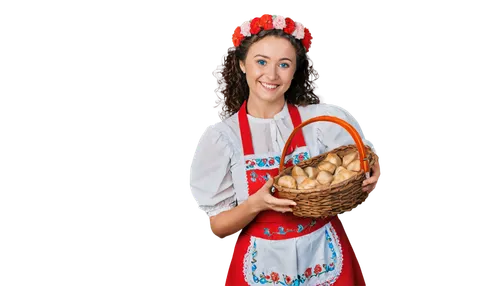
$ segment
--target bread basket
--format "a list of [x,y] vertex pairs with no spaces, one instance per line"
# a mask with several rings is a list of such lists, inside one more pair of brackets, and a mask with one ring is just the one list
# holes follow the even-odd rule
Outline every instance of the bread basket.
[[[292,200],[298,204],[293,207],[293,214],[300,217],[323,218],[337,215],[351,210],[365,201],[368,196],[367,192],[362,191],[362,182],[370,176],[370,169],[378,160],[378,156],[373,152],[369,146],[365,146],[361,138],[355,128],[345,121],[339,118],[331,116],[318,116],[303,122],[293,130],[286,143],[281,156],[279,170],[279,175],[275,177],[272,190],[276,197]],[[279,177],[291,174],[292,166],[284,168],[285,156],[294,135],[303,127],[311,123],[320,121],[327,121],[335,123],[346,129],[354,140],[355,145],[344,145],[327,152],[303,161],[295,165],[303,168],[310,166],[314,167],[324,160],[329,153],[336,154],[341,157],[354,151],[358,152],[360,163],[360,170],[353,176],[348,179],[333,185],[325,185],[310,189],[296,189],[283,187],[277,184]]]

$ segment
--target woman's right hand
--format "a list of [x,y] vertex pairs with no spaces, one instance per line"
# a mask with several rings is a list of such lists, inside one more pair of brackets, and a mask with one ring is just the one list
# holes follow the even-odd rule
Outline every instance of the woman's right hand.
[[270,178],[257,192],[249,197],[249,201],[251,202],[253,206],[258,212],[266,210],[272,210],[283,213],[292,211],[292,207],[296,205],[294,201],[286,199],[281,199],[277,198],[272,195],[270,190],[273,184],[274,180],[273,178]]

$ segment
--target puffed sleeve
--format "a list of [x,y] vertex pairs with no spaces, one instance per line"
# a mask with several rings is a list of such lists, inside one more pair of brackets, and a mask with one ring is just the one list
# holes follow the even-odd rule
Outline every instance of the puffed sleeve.
[[[322,152],[326,152],[343,145],[355,144],[354,140],[350,134],[345,129],[339,125],[331,122],[322,122],[318,124],[317,135],[318,142]],[[326,115],[338,117],[344,120],[355,128],[363,141],[363,143],[371,148],[376,153],[375,149],[372,143],[366,139],[360,126],[356,119],[346,110],[338,106],[326,104],[319,104],[316,111],[317,115]]]
[[236,197],[233,184],[231,169],[231,159],[234,152],[229,138],[214,126],[210,126],[201,137],[191,164],[190,184],[192,193],[198,204],[201,209],[206,212],[208,216],[213,216],[221,212],[231,209],[237,205]]

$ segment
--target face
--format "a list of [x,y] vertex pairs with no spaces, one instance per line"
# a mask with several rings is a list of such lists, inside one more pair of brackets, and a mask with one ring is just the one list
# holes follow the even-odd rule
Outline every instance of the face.
[[240,61],[240,67],[246,75],[246,79],[250,90],[249,96],[260,101],[273,102],[284,99],[284,95],[290,86],[296,67],[296,52],[294,46],[286,39],[272,36],[268,36],[251,45],[248,51],[245,61]]

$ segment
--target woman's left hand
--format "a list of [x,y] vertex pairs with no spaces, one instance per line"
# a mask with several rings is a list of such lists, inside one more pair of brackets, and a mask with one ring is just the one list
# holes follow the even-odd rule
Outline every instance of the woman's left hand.
[[369,193],[373,191],[377,183],[380,176],[380,166],[378,162],[376,162],[371,169],[372,172],[371,177],[363,181],[362,186],[362,190]]

